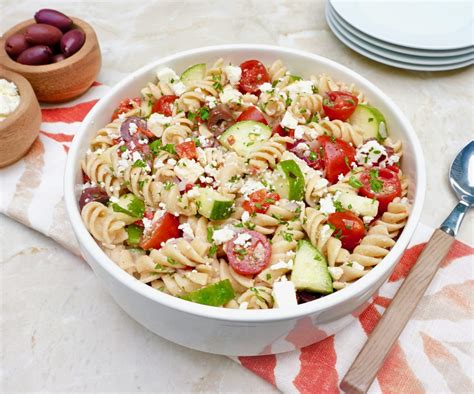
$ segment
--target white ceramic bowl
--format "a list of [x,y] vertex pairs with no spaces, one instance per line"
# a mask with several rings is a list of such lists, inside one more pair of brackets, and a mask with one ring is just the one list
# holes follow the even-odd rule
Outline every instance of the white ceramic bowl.
[[[65,176],[65,197],[67,210],[84,257],[120,306],[132,317],[153,332],[169,340],[184,346],[211,353],[230,355],[253,355],[279,353],[310,345],[331,335],[354,320],[390,274],[407,246],[419,220],[424,199],[426,178],[422,148],[411,125],[395,104],[378,88],[355,72],[328,59],[302,51],[262,45],[224,45],[190,50],[158,60],[138,70],[118,84],[103,98],[99,101],[83,122],[81,130],[76,136],[69,152]],[[185,301],[160,292],[138,281],[120,268],[106,256],[83,224],[78,207],[78,196],[75,186],[81,182],[80,160],[85,155],[91,137],[97,129],[107,123],[113,110],[123,98],[138,96],[141,88],[149,81],[154,79],[156,69],[161,66],[169,66],[179,72],[196,63],[213,63],[219,56],[238,64],[247,59],[256,58],[267,64],[281,58],[293,73],[307,77],[313,74],[326,73],[338,80],[356,84],[366,95],[369,101],[381,110],[385,115],[391,135],[402,140],[404,144],[403,171],[410,179],[409,197],[413,204],[408,222],[396,244],[383,261],[364,277],[347,288],[317,300],[286,310],[235,310],[205,306]]]

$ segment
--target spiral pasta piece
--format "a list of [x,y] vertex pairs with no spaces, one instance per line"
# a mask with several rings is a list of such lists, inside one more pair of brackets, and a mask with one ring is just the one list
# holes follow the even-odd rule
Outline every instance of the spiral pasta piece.
[[278,135],[273,135],[269,140],[262,143],[255,148],[251,153],[249,157],[249,165],[254,168],[263,171],[269,167],[274,168],[278,162],[279,162],[284,151],[286,151],[286,144],[294,141],[291,137],[285,137]]
[[106,149],[111,146],[115,144],[114,140],[120,136],[120,127],[123,121],[117,118],[108,124],[104,127],[99,129],[94,136],[90,142],[91,150],[102,149]]
[[89,177],[91,181],[103,187],[108,195],[118,197],[122,189],[122,185],[120,179],[113,175],[113,168],[110,163],[107,162],[102,155],[101,155],[94,152],[87,154],[81,163],[81,167],[85,174]]
[[265,286],[256,286],[250,288],[246,291],[238,298],[237,302],[241,305],[246,302],[246,309],[265,309],[272,308],[274,302],[272,294],[272,288]]
[[106,247],[124,242],[128,237],[127,233],[125,230],[125,222],[117,219],[116,215],[112,212],[104,205],[98,202],[90,202],[84,206],[81,212],[81,216],[89,231],[95,239],[101,242]]
[[363,144],[364,140],[364,136],[362,130],[356,126],[350,124],[350,123],[339,120],[330,120],[324,117],[319,123],[314,126],[319,135],[328,135],[332,137],[341,139],[352,144],[357,147]]
[[220,276],[220,280],[228,279],[233,287],[234,291],[240,294],[244,292],[249,288],[254,286],[254,281],[252,278],[236,273],[233,269],[224,259],[220,259],[219,262],[220,271],[219,269]]
[[270,78],[272,82],[278,81],[283,78],[286,74],[288,70],[287,68],[279,58],[278,60],[271,64],[271,65],[268,69],[268,71]]
[[262,92],[259,99],[258,103],[263,112],[269,116],[274,117],[280,117],[285,113],[286,109],[286,104],[285,100],[286,100],[285,96],[278,95],[271,93],[266,92]]
[[294,118],[301,124],[306,124],[315,114],[319,114],[322,110],[322,104],[323,98],[318,94],[302,94],[297,97],[292,103],[288,109],[291,113]]
[[154,264],[161,268],[162,267],[176,269],[188,267],[194,268],[201,264],[210,264],[207,255],[210,245],[210,244],[201,239],[197,238],[190,241],[182,238],[168,240],[160,249],[152,249],[149,256],[152,260]]
[[390,248],[394,247],[395,241],[390,236],[386,225],[382,225],[378,224],[370,228],[366,236],[361,241],[359,245],[354,249],[350,259],[357,262],[365,267],[369,267],[377,265],[389,252]]
[[329,183],[326,179],[321,176],[320,172],[315,171],[311,171],[305,178],[305,193],[304,197],[307,204],[311,207],[315,207],[317,204],[320,198],[324,196],[327,192]]
[[182,215],[189,216],[196,215],[197,209],[195,202],[191,199],[189,197],[185,192],[182,196],[177,185],[170,182],[165,183],[157,183],[157,201],[164,204],[166,208],[166,210],[176,215]]
[[401,203],[401,199],[397,197],[387,206],[387,211],[383,213],[382,217],[376,221],[376,225],[377,224],[385,225],[391,238],[397,237],[400,232],[406,224],[409,213],[409,207],[405,204]]

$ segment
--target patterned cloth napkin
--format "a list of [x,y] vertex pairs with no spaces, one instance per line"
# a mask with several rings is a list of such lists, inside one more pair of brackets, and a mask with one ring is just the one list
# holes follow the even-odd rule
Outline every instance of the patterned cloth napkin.
[[[457,241],[452,249],[379,373],[369,392],[399,393],[438,392],[474,392],[473,376],[474,298],[474,272],[472,268],[474,249]],[[0,170],[1,188],[0,212],[50,237],[76,254],[80,253],[66,214],[63,199],[63,174],[69,145],[84,118],[100,97],[104,95],[109,88],[96,82],[87,93],[77,100],[66,104],[42,107],[43,120],[40,135],[25,158],[11,166]],[[365,341],[423,248],[433,229],[420,224],[409,247],[387,283],[383,286],[364,312],[346,328],[335,335],[320,342],[300,350],[277,355],[232,358],[242,365],[260,376],[284,392],[319,393],[337,393],[339,383]],[[296,344],[299,338],[286,338]]]

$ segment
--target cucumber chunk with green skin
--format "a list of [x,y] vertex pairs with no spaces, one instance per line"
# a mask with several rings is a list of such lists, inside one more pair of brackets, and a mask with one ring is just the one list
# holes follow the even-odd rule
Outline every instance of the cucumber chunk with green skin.
[[119,214],[123,214],[130,217],[132,219],[119,218],[127,223],[129,222],[131,223],[143,217],[145,210],[145,205],[144,201],[140,199],[133,194],[131,192],[120,197],[118,202],[112,203],[111,208],[112,206],[113,211]]
[[127,226],[126,230],[128,235],[127,244],[131,246],[137,246],[140,242],[143,232],[143,228],[139,226],[132,224],[128,226]]
[[196,291],[187,294],[181,297],[182,299],[193,302],[205,305],[214,306],[221,306],[225,304],[234,298],[235,294],[231,284],[229,280],[226,279],[205,287]]
[[357,215],[373,217],[377,216],[379,204],[377,200],[353,194],[347,193],[341,193],[338,198],[338,201],[341,203],[342,207],[351,211]]
[[262,123],[254,121],[242,121],[236,123],[230,127],[222,134],[218,138],[221,144],[227,148],[233,150],[241,156],[246,157],[261,143],[268,140],[272,134],[271,128]]
[[308,241],[306,240],[300,240],[298,244],[291,279],[297,290],[305,290],[325,294],[329,294],[333,292],[332,278],[329,272],[327,262],[323,254]]
[[198,212],[203,216],[209,219],[214,220],[221,220],[226,219],[230,216],[232,212],[232,208],[234,204],[234,200],[223,196],[215,190],[208,188],[202,188],[198,190],[200,192],[198,200]]
[[182,74],[180,78],[182,83],[186,86],[190,85],[191,83],[196,81],[203,80],[205,76],[206,68],[206,64],[196,64],[186,69]]
[[281,197],[289,200],[302,201],[304,194],[304,189],[305,185],[304,176],[298,164],[293,160],[284,160],[279,163],[274,173],[273,183],[276,191]]
[[386,120],[381,112],[376,108],[366,104],[358,104],[355,111],[348,120],[352,125],[357,126],[361,129],[365,140],[372,138],[376,138],[380,143],[388,136]]

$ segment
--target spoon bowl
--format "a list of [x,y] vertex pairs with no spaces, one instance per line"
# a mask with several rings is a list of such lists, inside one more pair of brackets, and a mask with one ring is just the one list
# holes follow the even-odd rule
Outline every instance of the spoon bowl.
[[460,201],[465,201],[470,205],[474,205],[474,139],[460,151],[452,163],[449,176],[451,185]]

